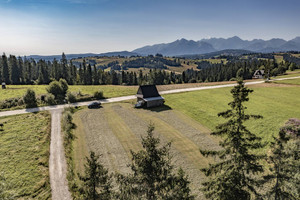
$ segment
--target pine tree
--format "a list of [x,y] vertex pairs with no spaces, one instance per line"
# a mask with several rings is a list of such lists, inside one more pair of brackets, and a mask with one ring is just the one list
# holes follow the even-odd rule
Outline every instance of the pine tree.
[[130,198],[131,199],[145,199],[149,200],[162,199],[176,199],[180,200],[191,199],[195,199],[190,193],[189,182],[184,174],[183,170],[179,170],[178,176],[173,173],[173,165],[171,165],[171,159],[169,153],[171,144],[169,143],[159,148],[160,140],[159,138],[155,138],[153,134],[154,126],[150,125],[147,132],[147,136],[142,138],[142,145],[144,149],[136,153],[131,150],[132,158],[132,163],[130,166],[133,172],[133,175],[125,176],[119,175],[119,184],[124,182],[128,185],[121,184],[120,190],[122,199]]
[[5,54],[2,55],[2,61],[1,59],[2,63],[2,82],[3,80],[6,84],[10,84],[9,70],[7,58]]
[[216,131],[211,134],[217,136],[223,139],[219,144],[223,149],[219,151],[210,151],[200,150],[201,154],[205,156],[215,156],[219,158],[219,162],[212,164],[207,168],[202,169],[205,175],[209,177],[209,180],[203,183],[203,190],[206,197],[210,199],[234,200],[243,199],[250,199],[252,195],[258,196],[256,188],[260,183],[254,178],[254,174],[263,172],[263,168],[258,161],[264,157],[261,155],[254,155],[253,150],[261,148],[265,145],[261,143],[261,139],[252,133],[245,127],[244,122],[252,118],[257,119],[262,117],[258,115],[253,115],[245,114],[246,107],[242,104],[249,100],[248,95],[254,91],[245,87],[243,81],[239,80],[237,85],[231,91],[234,100],[228,104],[232,108],[224,112],[219,113],[218,116],[222,116],[223,118],[228,119],[228,121],[217,126]]
[[15,56],[10,55],[9,59],[10,67],[10,78],[11,84],[20,84],[19,70],[17,60]]
[[290,119],[286,126],[282,127],[279,132],[279,137],[274,137],[274,142],[271,143],[271,153],[268,157],[268,161],[270,164],[270,174],[264,176],[264,183],[272,184],[273,185],[270,190],[266,194],[266,198],[269,199],[282,200],[286,199],[295,200],[300,198],[300,151],[299,153],[300,145],[300,120]]
[[96,65],[94,65],[93,68],[93,74],[92,72],[93,76],[93,85],[99,85],[100,79],[99,74],[97,70]]
[[61,77],[58,78],[62,78],[64,79],[69,83],[70,76],[70,72],[68,66],[68,62],[66,57],[64,53],[62,53],[61,64],[62,72]]
[[112,195],[111,188],[112,188],[111,183],[111,177],[108,173],[108,170],[104,168],[101,164],[97,163],[100,156],[94,154],[96,153],[92,152],[91,152],[89,157],[85,158],[87,162],[84,167],[85,169],[85,173],[83,176],[79,174],[78,176],[83,183],[83,185],[81,189],[80,188],[80,193],[83,195],[84,199],[92,200],[96,200],[100,199],[103,200],[110,200]]

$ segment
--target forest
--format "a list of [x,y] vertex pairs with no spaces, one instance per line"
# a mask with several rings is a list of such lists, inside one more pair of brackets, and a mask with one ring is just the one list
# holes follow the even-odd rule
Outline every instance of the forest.
[[[279,63],[274,60],[272,56],[266,55],[260,55],[260,59],[255,56],[241,57],[235,57],[229,56],[227,62],[213,63],[203,60],[188,60],[176,58],[172,59],[163,57],[161,54],[138,57],[133,60],[126,60],[122,63],[114,61],[102,66],[97,66],[95,62],[86,62],[84,58],[82,63],[79,63],[73,64],[73,60],[68,60],[64,52],[60,60],[47,61],[42,59],[37,61],[31,58],[21,57],[17,57],[13,55],[7,56],[3,54],[0,59],[0,80],[8,84],[18,85],[23,84],[27,85],[34,84],[48,84],[53,80],[65,79],[69,85],[131,85],[154,84],[160,85],[169,84],[174,84],[204,82],[211,82],[235,80],[236,78],[251,79],[254,72],[258,69],[262,69],[266,71],[266,76],[274,76],[285,73],[288,69],[292,70],[300,68],[299,62],[299,58],[288,55],[283,55],[284,61]],[[197,69],[188,68],[181,73],[170,70],[165,66],[181,67],[181,63],[187,63],[187,65],[192,62],[197,65]],[[129,71],[128,68],[137,68],[137,71]],[[149,71],[144,71],[141,69],[149,69]]]

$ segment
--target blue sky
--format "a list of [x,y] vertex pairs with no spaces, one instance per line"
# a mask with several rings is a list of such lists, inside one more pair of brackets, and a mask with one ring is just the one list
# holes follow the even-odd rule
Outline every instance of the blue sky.
[[34,54],[47,55],[66,53],[98,53],[111,51],[132,50],[147,45],[170,42],[183,38],[195,40],[199,40],[203,38],[218,37],[228,38],[236,35],[244,39],[250,40],[255,38],[268,39],[275,38],[292,39],[300,35],[300,0],[294,0],[226,0],[107,0],[0,0],[0,52],[6,52],[7,54],[26,55]]

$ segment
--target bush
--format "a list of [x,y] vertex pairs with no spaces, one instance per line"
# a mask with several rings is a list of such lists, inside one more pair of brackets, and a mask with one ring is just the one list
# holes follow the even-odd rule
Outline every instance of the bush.
[[74,96],[76,95],[70,92],[67,93],[67,98],[68,102],[73,103],[75,103],[77,100],[76,96]]
[[45,102],[50,105],[56,105],[57,104],[55,100],[55,98],[53,94],[47,94],[45,98]]
[[27,90],[23,98],[24,102],[26,106],[26,108],[30,108],[37,107],[37,101],[35,93],[32,89],[27,89]]
[[60,103],[63,103],[66,97],[67,92],[68,88],[68,84],[67,83],[64,79],[60,79],[59,81],[52,81],[46,89],[48,93],[54,95],[55,100]]
[[104,98],[103,93],[103,92],[99,90],[100,91],[96,91],[94,94],[94,98],[98,100],[101,99],[103,99]]

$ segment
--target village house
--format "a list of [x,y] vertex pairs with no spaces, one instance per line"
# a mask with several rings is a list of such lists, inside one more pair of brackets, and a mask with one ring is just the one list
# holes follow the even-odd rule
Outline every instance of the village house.
[[255,73],[254,73],[252,78],[255,79],[263,79],[264,77],[264,70],[256,70]]
[[155,85],[142,85],[144,86],[140,86],[138,90],[136,95],[137,97],[137,102],[136,107],[144,107],[142,106],[148,107],[146,108],[160,106],[164,104],[164,98],[160,96],[157,89]]

